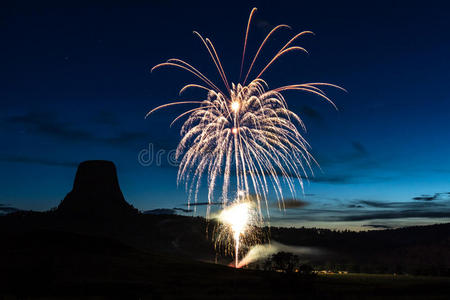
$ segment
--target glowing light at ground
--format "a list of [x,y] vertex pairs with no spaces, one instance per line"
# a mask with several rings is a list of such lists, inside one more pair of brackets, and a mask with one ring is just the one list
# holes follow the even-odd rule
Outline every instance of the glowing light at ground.
[[247,228],[248,223],[250,218],[250,208],[249,203],[236,203],[226,208],[220,213],[219,218],[220,221],[230,226],[232,231],[234,240],[235,248],[235,266],[238,267],[239,256],[238,254],[239,252],[240,236],[244,233]]

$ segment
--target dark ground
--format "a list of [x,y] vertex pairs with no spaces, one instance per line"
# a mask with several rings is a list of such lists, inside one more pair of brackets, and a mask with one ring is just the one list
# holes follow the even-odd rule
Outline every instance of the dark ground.
[[[60,217],[51,213],[22,213],[0,217],[0,230],[3,242],[0,252],[3,261],[0,266],[0,294],[5,299],[75,299],[79,298],[102,299],[158,299],[185,298],[208,299],[213,298],[282,299],[447,299],[450,292],[450,277],[423,277],[408,275],[368,275],[364,274],[334,275],[312,275],[284,274],[275,272],[251,270],[238,270],[221,265],[199,262],[200,258],[213,261],[214,253],[206,234],[207,223],[201,218],[189,218],[177,216],[153,216],[139,215],[129,219],[100,220]],[[393,243],[386,237],[398,232],[381,231],[371,236],[362,235],[361,239],[377,237],[378,244],[384,232],[387,246],[392,247]],[[300,243],[312,243],[315,238],[312,230],[307,236],[305,231],[298,230]],[[316,244],[328,245],[339,238],[345,244],[346,239],[329,231],[328,237]],[[429,228],[427,232],[438,231],[448,232],[446,227]],[[274,229],[274,234],[281,238],[283,229]],[[293,232],[283,235],[286,240],[293,239]],[[416,243],[421,239],[416,233],[420,228],[415,231]],[[441,243],[441,235],[433,237]]]
[[161,255],[145,251],[141,251],[111,239],[59,232],[39,231],[8,238],[21,251],[8,247],[2,249],[1,293],[7,298],[13,295],[22,299],[71,299],[89,296],[95,299],[163,299],[193,297],[197,299],[223,298],[270,299],[294,298],[311,299],[446,299],[450,291],[450,278],[382,275],[341,275],[307,276],[289,275],[273,272],[246,270],[238,270],[223,266],[198,262],[167,255]]

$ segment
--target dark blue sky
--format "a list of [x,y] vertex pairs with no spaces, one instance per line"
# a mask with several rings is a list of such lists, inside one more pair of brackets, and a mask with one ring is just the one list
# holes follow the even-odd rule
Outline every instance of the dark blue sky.
[[[307,48],[310,54],[286,55],[263,76],[272,88],[287,84],[319,81],[339,84],[349,90],[348,94],[331,90],[329,94],[340,108],[338,112],[315,96],[293,93],[285,94],[291,109],[302,115],[308,129],[306,136],[322,169],[305,187],[304,200],[310,204],[302,208],[273,213],[273,224],[319,226],[335,228],[363,228],[446,222],[450,221],[450,90],[450,22],[445,2],[384,1],[368,4],[363,2],[319,1],[314,2],[256,1],[238,4],[230,2],[182,2],[162,1],[127,1],[92,5],[79,2],[17,2],[0,7],[1,62],[0,81],[0,139],[0,209],[8,207],[43,210],[56,206],[70,189],[78,162],[90,159],[106,159],[116,162],[122,189],[128,201],[141,210],[160,208],[186,207],[186,192],[176,186],[176,168],[167,164],[168,152],[177,146],[179,126],[169,127],[170,122],[183,108],[162,111],[145,120],[144,113],[156,106],[178,98],[178,88],[196,79],[178,70],[168,69],[150,73],[151,66],[173,57],[186,59],[214,79],[219,80],[206,51],[191,30],[195,30],[212,39],[232,82],[238,80],[244,30],[251,7],[259,7],[250,32],[248,53],[254,53],[263,38],[273,26],[282,23],[290,25],[294,31],[281,33],[274,38],[263,54],[266,60],[291,35],[303,30],[313,30],[317,35],[305,37],[297,43]],[[154,152],[165,150],[160,164],[141,165],[138,160],[139,152],[151,146]]]

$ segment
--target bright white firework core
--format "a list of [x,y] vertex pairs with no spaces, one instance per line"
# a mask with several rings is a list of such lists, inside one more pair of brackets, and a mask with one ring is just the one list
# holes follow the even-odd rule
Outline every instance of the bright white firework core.
[[233,236],[236,241],[239,237],[244,231],[247,226],[250,216],[250,208],[248,203],[244,202],[245,203],[238,203],[224,209],[220,214],[220,220],[224,223],[228,224],[233,232]]
[[226,208],[221,212],[220,216],[220,220],[224,223],[228,224],[231,227],[235,241],[238,241],[240,236],[245,230],[248,224],[250,216],[250,210],[249,203],[238,203]]
[[234,204],[224,209],[219,216],[220,221],[230,226],[232,231],[235,244],[235,267],[238,268],[239,255],[240,235],[245,231],[247,226],[250,219],[250,207],[249,203],[244,202]]
[[238,129],[234,127],[233,129],[232,127],[232,132],[233,134],[237,134],[238,130]]
[[233,101],[231,104],[231,109],[235,112],[237,112],[239,110],[240,104],[238,101]]

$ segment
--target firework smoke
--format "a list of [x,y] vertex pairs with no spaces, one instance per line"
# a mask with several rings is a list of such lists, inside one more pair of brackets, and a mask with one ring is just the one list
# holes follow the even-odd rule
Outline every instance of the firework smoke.
[[287,252],[303,256],[316,256],[325,254],[324,251],[317,248],[310,247],[294,246],[285,245],[272,240],[270,244],[256,245],[251,248],[237,266],[239,268],[240,268],[249,264],[256,261],[260,261],[266,259],[279,252]]

